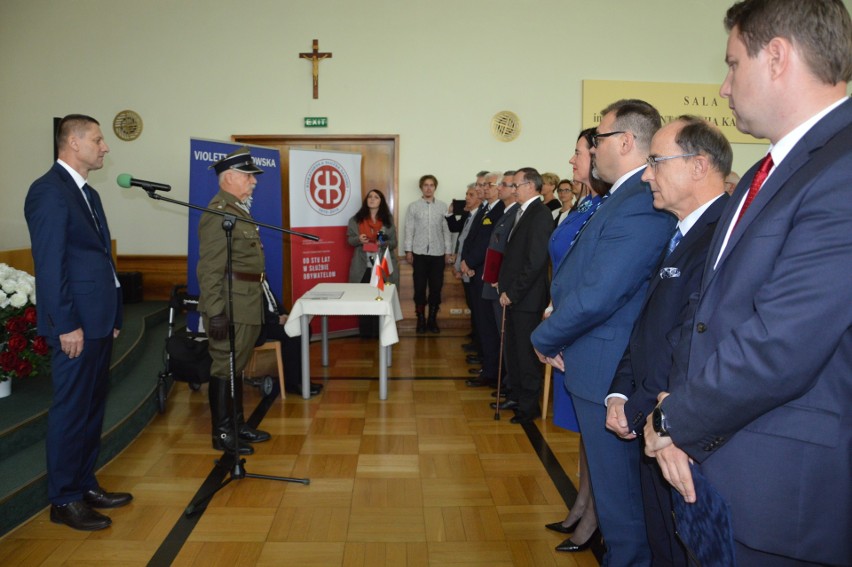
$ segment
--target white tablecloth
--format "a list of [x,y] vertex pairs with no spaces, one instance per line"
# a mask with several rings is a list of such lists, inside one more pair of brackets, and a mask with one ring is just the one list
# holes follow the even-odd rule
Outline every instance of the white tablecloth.
[[301,336],[302,377],[303,397],[309,399],[310,366],[309,343],[309,322],[315,316],[323,316],[322,335],[322,355],[323,365],[328,366],[327,316],[364,315],[379,316],[379,359],[380,399],[387,400],[387,368],[390,364],[390,346],[399,342],[396,324],[402,317],[396,287],[391,285],[380,291],[368,284],[334,283],[320,283],[296,301],[285,325],[285,332],[292,337]]

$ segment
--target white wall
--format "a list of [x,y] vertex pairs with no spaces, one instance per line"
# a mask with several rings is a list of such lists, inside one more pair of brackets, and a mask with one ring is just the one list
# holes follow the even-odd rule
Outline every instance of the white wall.
[[[427,0],[248,0],[240,2],[221,0],[1,0],[0,11],[0,250],[30,246],[22,212],[27,186],[50,166],[52,117],[78,111],[99,118],[111,149],[103,168],[89,178],[102,195],[121,254],[186,254],[185,212],[148,199],[141,190],[120,190],[114,180],[120,172],[172,184],[174,198],[187,198],[189,137],[228,139],[231,134],[398,134],[400,138],[400,212],[419,195],[415,182],[422,173],[434,173],[440,181],[439,198],[460,197],[476,170],[513,168],[528,165],[565,175],[580,122],[581,82],[584,78],[719,83],[724,75],[725,32],[720,21],[731,0]],[[503,144],[490,137],[490,116],[506,108],[520,115],[524,131],[517,141]],[[144,133],[134,142],[119,141],[111,131],[112,118],[126,107],[142,114]],[[311,99],[310,62],[298,59],[298,52],[310,51],[312,38],[319,38],[321,51],[333,51],[333,59],[320,63],[320,100]],[[765,146],[737,145],[735,170],[742,172],[765,151]],[[329,128],[305,130],[301,123],[304,116],[328,116]]]

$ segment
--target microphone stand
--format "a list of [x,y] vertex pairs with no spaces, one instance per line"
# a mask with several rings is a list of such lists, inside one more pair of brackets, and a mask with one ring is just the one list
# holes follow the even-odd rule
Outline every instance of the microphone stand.
[[240,444],[235,393],[236,384],[235,367],[235,335],[232,286],[233,271],[232,264],[232,232],[237,221],[243,222],[315,241],[319,240],[318,236],[299,232],[239,217],[232,214],[165,197],[156,193],[154,188],[143,188],[150,198],[163,201],[223,217],[222,228],[226,236],[226,279],[229,312],[231,316],[228,324],[230,393],[232,402],[233,440],[233,451],[226,454],[230,459],[215,460],[215,465],[224,467],[230,466],[230,475],[217,486],[197,498],[186,507],[185,516],[189,517],[200,511],[204,510],[209,499],[234,480],[241,480],[245,478],[253,478],[305,484],[310,484],[310,479],[265,475],[248,473],[244,466],[246,460],[239,455]]

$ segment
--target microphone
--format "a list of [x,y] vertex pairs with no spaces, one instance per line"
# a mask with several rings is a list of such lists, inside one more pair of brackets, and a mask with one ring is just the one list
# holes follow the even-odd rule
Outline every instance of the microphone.
[[142,188],[147,191],[160,191],[167,192],[171,190],[171,186],[166,184],[133,178],[129,173],[123,173],[117,176],[117,184],[123,188],[129,188],[132,186],[136,186]]

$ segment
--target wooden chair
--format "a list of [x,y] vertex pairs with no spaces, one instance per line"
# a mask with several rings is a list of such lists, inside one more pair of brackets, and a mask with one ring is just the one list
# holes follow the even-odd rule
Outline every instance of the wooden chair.
[[551,384],[552,368],[549,364],[545,364],[544,381],[543,391],[542,412],[542,422],[546,421],[550,394]]
[[262,345],[255,347],[250,360],[245,371],[246,376],[255,377],[258,354],[264,351],[273,350],[277,367],[280,390],[280,395],[283,400],[287,396],[285,395],[284,372],[281,351],[281,342],[277,340],[270,340]]

